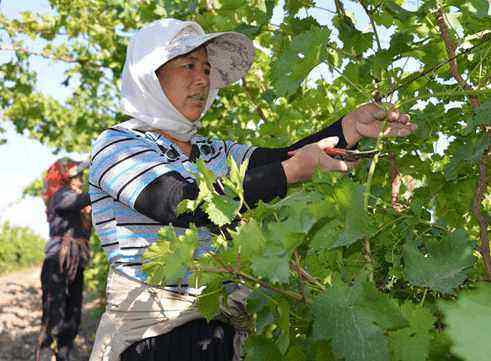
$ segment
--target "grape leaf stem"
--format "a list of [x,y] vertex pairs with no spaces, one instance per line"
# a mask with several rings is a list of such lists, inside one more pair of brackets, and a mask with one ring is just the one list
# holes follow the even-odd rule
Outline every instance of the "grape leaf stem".
[[382,51],[382,48],[380,40],[377,29],[375,23],[373,19],[372,12],[364,2],[365,1],[360,0],[359,2],[365,11],[368,17],[371,24],[376,41],[377,45],[379,51]]
[[234,276],[239,280],[246,280],[260,285],[273,291],[293,299],[296,301],[305,301],[305,303],[311,303],[311,300],[306,299],[300,294],[296,292],[275,287],[264,281],[251,275],[245,273],[245,272],[235,269],[231,266],[224,263],[222,259],[216,255],[212,255],[213,259],[220,264],[221,268],[200,268],[196,269],[197,272],[220,273],[226,273],[230,274]]
[[[370,194],[373,177],[379,158],[380,152],[383,147],[382,136],[384,133],[388,121],[384,120],[378,136],[376,142],[375,149],[379,151],[375,155],[371,161],[366,183],[365,184],[365,189],[363,197],[363,209],[368,213],[368,199]],[[374,280],[374,263],[371,251],[370,240],[371,237],[365,237],[363,241],[363,255],[366,260],[369,273],[369,279],[372,283]]]

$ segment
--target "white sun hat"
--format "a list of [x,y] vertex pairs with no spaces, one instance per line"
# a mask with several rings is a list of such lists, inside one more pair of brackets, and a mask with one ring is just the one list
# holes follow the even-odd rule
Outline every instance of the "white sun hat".
[[188,53],[206,43],[205,47],[207,51],[208,60],[211,65],[211,71],[210,76],[211,88],[218,89],[230,84],[242,78],[249,70],[253,62],[255,53],[252,41],[242,34],[235,32],[223,32],[206,34],[197,23],[191,22],[185,22],[186,26],[179,32],[166,48],[164,57],[170,60],[174,58]]
[[199,121],[192,122],[183,116],[169,101],[162,90],[155,72],[159,67],[178,56],[186,54],[203,45],[206,47],[209,62],[211,66],[210,75],[210,89],[207,103],[202,115],[209,109],[219,89],[240,79],[248,72],[254,59],[255,51],[252,41],[242,34],[235,32],[211,33],[207,35],[198,23],[191,21],[183,21],[175,19],[162,19],[146,25],[133,36],[128,46],[126,60],[122,75],[122,112],[134,118],[119,125],[127,128],[152,129],[161,129],[169,132],[178,139],[188,141],[201,125]]

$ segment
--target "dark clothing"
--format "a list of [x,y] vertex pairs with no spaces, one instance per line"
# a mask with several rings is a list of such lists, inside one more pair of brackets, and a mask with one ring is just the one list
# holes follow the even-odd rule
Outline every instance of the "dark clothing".
[[56,361],[67,361],[80,325],[81,316],[84,267],[88,260],[89,256],[88,240],[90,236],[91,227],[83,218],[82,209],[91,203],[88,193],[78,193],[67,187],[63,187],[54,194],[48,202],[47,213],[50,230],[50,238],[45,247],[46,256],[42,268],[41,277],[43,309],[41,332],[38,341],[37,348],[50,347],[54,337],[56,341]]
[[[304,138],[290,146],[281,148],[256,148],[250,158],[243,185],[245,200],[248,205],[252,207],[260,200],[267,202],[277,197],[283,198],[286,194],[287,186],[286,176],[280,163],[288,158],[288,152],[328,137],[337,136],[339,140],[337,147],[346,148],[347,144],[342,129],[341,118],[340,120],[314,134]],[[141,192],[135,202],[134,208],[141,213],[165,225],[171,224],[181,227],[188,227],[190,223],[200,226],[210,225],[210,221],[205,212],[199,209],[192,213],[185,213],[177,218],[176,213],[177,204],[184,199],[196,199],[199,191],[196,183],[188,183],[179,173],[171,172],[158,177]]]
[[73,281],[71,283],[64,272],[60,272],[59,261],[57,256],[46,257],[43,263],[41,274],[43,310],[42,321],[42,331],[38,341],[41,347],[49,347],[55,337],[57,344],[57,350],[56,361],[63,361],[68,360],[68,355],[70,350],[73,346],[73,342],[78,332],[81,318],[81,309],[83,297],[83,268],[79,268]]
[[121,361],[227,361],[231,360],[234,352],[233,345],[234,330],[232,326],[218,321],[211,321],[208,323],[203,319],[198,319],[187,323],[172,330],[171,332],[154,337],[148,338],[133,344],[121,354]]
[[54,254],[58,251],[60,242],[59,238],[68,235],[74,238],[78,238],[89,239],[90,235],[90,230],[83,226],[81,210],[90,204],[90,196],[86,193],[78,193],[67,187],[63,187],[54,194],[49,201],[47,209],[47,216],[50,227],[50,241],[46,244],[45,251],[46,255]]

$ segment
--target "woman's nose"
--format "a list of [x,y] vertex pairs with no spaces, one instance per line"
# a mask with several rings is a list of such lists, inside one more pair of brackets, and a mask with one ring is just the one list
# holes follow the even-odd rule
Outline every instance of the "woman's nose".
[[196,71],[196,79],[195,79],[197,84],[208,87],[210,83],[209,70],[207,69],[200,69]]

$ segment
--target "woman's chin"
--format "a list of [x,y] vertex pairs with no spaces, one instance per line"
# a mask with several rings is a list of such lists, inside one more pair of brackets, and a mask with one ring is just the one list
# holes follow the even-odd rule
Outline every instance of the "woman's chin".
[[196,107],[196,108],[187,112],[183,114],[189,121],[194,122],[199,120],[204,110],[204,107]]
[[195,122],[199,120],[201,115],[201,112],[199,115],[191,114],[186,114],[183,116],[187,117],[185,118],[191,122]]

